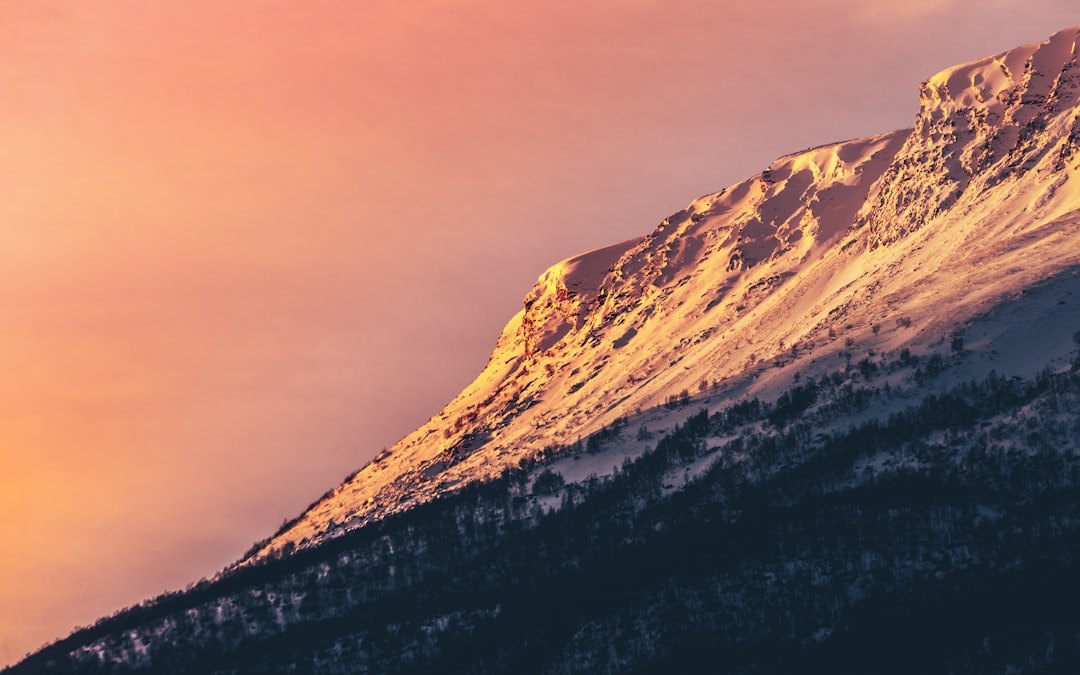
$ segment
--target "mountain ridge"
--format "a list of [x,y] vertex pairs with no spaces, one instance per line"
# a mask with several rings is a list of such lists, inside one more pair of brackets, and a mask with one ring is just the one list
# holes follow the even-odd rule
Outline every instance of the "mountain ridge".
[[1080,115],[1079,26],[1039,42],[943,71],[925,82],[915,127],[783,155],[756,176],[695,200],[642,237],[569,258],[542,274],[502,333],[484,371],[438,415],[344,482],[217,578],[119,613],[38,652],[6,672],[326,672],[615,673],[638,672],[1071,672],[1080,662],[1080,632],[1068,607],[1080,594],[1075,572],[1080,536],[1080,164],[1076,155]]
[[[858,315],[911,255],[936,270],[950,267],[946,249],[973,264],[995,256],[973,233],[980,223],[1000,221],[995,210],[1015,210],[1022,225],[998,228],[1003,242],[1022,236],[1066,237],[1077,213],[1066,208],[1076,202],[1066,169],[1080,138],[1080,75],[1076,70],[1076,28],[1060,31],[1048,39],[941,71],[920,86],[920,108],[914,128],[823,146],[779,157],[760,174],[692,202],[647,235],[570,258],[547,269],[524,299],[524,308],[506,325],[483,372],[444,410],[311,507],[249,560],[316,543],[470,482],[489,478],[551,444],[566,444],[595,432],[630,411],[661,404],[668,396],[746,377],[763,361],[800,361],[799,353],[827,348],[836,353],[838,338],[886,342],[866,329],[888,318]],[[910,271],[902,283],[892,282],[884,303],[902,313],[920,276]],[[925,244],[897,244],[934,223],[954,234],[935,237],[936,256],[920,251]],[[932,316],[917,326],[933,342],[950,329]],[[1047,275],[1074,258],[1065,249],[1035,274]],[[1014,185],[1002,200],[980,197],[1003,182]],[[955,303],[949,320],[978,312],[971,303]],[[591,402],[588,409],[565,410],[579,400]],[[985,280],[1004,294],[1000,280]]]

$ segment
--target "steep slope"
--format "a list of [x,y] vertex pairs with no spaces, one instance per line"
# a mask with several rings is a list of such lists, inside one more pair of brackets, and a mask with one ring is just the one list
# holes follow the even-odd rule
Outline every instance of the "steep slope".
[[[46,648],[14,669],[14,673],[160,672],[165,673],[453,673],[1076,672],[1080,657],[1074,605],[1080,598],[1076,566],[1080,521],[1080,356],[1074,348],[1070,366],[1026,380],[993,374],[940,388],[972,355],[897,355],[844,366],[818,379],[805,379],[772,401],[676,403],[648,421],[678,422],[665,433],[626,434],[622,423],[546,459],[289,556],[230,571],[220,578],[117,614]],[[1071,319],[1080,314],[1080,275],[1076,269],[1031,291],[1042,312],[1064,295]],[[622,455],[627,458],[610,478],[580,477],[582,465],[600,466]]]
[[858,345],[865,353],[902,347],[925,352],[961,325],[1080,260],[1080,188],[1075,180],[1080,129],[1080,73],[1077,69],[1077,29],[1068,29],[1049,39],[944,71],[923,83],[915,128],[816,148],[779,158],[758,176],[696,200],[644,237],[568,259],[545,272],[503,332],[484,372],[440,413],[314,505],[254,554],[252,561],[318,543],[473,482],[489,479],[544,449],[585,438],[622,417],[687,393],[740,394],[778,392],[798,372],[813,373]]
[[1080,594],[1080,369],[1080,76],[1076,27],[1041,42],[945,71],[925,82],[915,128],[817,148],[779,158],[758,176],[696,201],[645,237],[569,259],[543,274],[503,333],[487,367],[443,412],[326,496],[247,558],[214,579],[118,613],[32,655],[11,673],[167,672],[592,673],[667,672],[1076,672],[1080,665],[1080,632],[1074,613]]

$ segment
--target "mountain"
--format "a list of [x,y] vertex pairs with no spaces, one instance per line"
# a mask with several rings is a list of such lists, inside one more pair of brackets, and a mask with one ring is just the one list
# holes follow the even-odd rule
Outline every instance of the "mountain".
[[40,651],[9,672],[514,672],[1013,672],[1074,671],[1080,664],[1080,622],[1076,618],[1080,513],[1080,111],[1077,27],[1040,42],[945,70],[922,83],[915,127],[779,157],[757,176],[692,202],[646,236],[571,258],[545,271],[506,327],[481,375],[435,417],[345,481],[215,579],[125,610]]
[[[1067,181],[1080,132],[1072,29],[1039,43],[942,72],[923,84],[915,129],[821,147],[780,158],[759,175],[693,202],[645,237],[577,256],[545,271],[501,336],[484,372],[443,411],[314,506],[254,556],[260,558],[291,545],[304,547],[428,500],[463,483],[491,477],[549,445],[572,443],[637,410],[652,408],[684,389],[697,393],[703,380],[723,391],[762,391],[762,378],[784,385],[795,371],[827,369],[850,337],[865,351],[907,347],[925,351],[945,334],[993,306],[1003,294],[1018,292],[1076,262],[1067,238],[1075,229],[1078,188]],[[790,362],[783,374],[764,371],[779,358]],[[888,325],[900,316],[910,320],[907,326]],[[883,335],[871,332],[880,323],[889,327]]]

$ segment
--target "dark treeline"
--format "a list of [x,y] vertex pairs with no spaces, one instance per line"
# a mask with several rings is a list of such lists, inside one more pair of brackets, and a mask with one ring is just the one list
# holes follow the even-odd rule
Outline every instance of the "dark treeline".
[[[874,379],[899,366],[880,362],[852,367],[853,374],[802,381],[772,402],[747,399],[715,412],[699,409],[609,478],[568,485],[550,462],[577,452],[599,452],[623,441],[624,419],[574,448],[553,448],[490,481],[392,516],[309,550],[229,572],[220,578],[119,613],[52,645],[10,671],[14,673],[172,672],[176,673],[319,672],[439,673],[880,672],[1075,672],[1080,666],[1080,624],[1071,610],[1080,598],[1076,561],[1080,548],[1080,375],[1043,373],[1029,381],[992,375],[925,398],[891,414],[871,415],[875,403],[897,400]],[[928,364],[909,355],[900,364],[922,379]],[[113,657],[105,662],[77,648],[96,642]],[[538,496],[561,495],[561,509],[540,509]],[[702,467],[682,485],[680,479],[694,465]]]

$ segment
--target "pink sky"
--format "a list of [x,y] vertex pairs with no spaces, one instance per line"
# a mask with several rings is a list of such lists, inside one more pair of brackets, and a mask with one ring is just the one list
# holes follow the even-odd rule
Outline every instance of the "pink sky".
[[822,143],[909,126],[916,110],[918,82],[942,68],[1039,39],[1078,21],[1073,0],[1027,3],[969,0],[884,3],[873,1],[580,0],[517,4],[493,0],[140,1],[0,0],[0,495],[0,665],[119,608],[217,572],[353,470],[431,416],[480,370],[501,328],[545,267],[576,253],[644,233],[691,200],[758,171],[780,154]]

